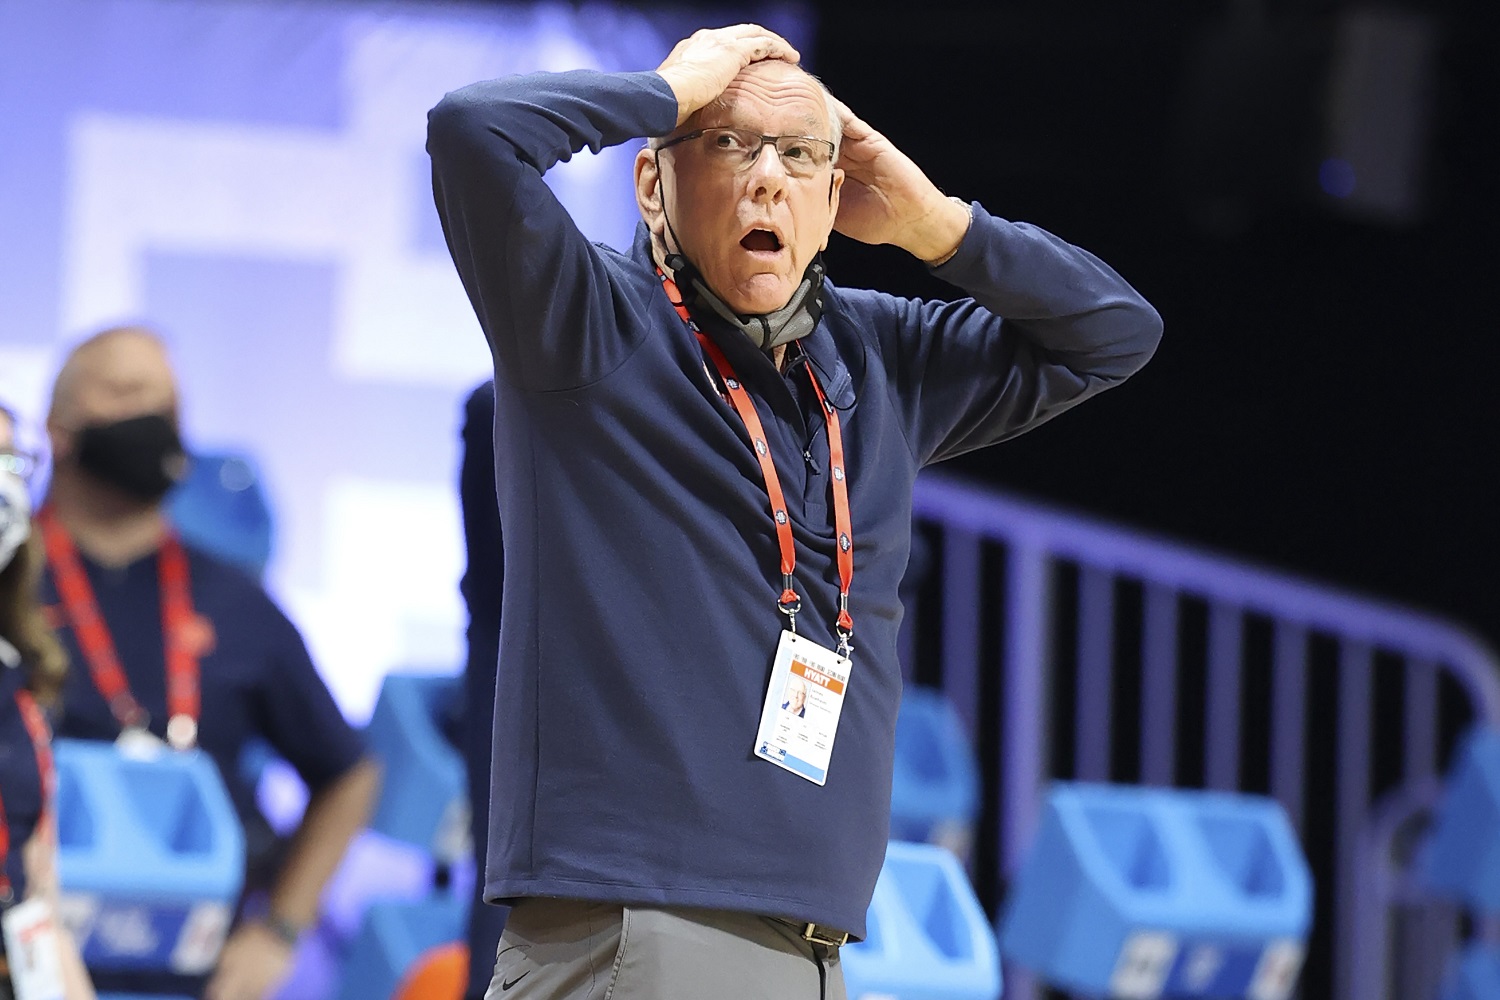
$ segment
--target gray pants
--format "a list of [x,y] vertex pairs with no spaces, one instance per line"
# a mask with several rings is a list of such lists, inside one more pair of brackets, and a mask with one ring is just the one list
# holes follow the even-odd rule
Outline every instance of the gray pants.
[[730,911],[672,910],[536,898],[520,901],[513,910],[499,945],[495,973],[484,1000],[847,1000],[837,948],[803,941],[795,927],[774,919]]

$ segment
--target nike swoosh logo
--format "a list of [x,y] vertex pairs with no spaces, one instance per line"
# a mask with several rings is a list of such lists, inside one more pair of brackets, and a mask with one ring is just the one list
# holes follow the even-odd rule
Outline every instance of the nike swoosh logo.
[[502,991],[508,991],[528,975],[531,970],[528,970],[514,979],[502,982]]

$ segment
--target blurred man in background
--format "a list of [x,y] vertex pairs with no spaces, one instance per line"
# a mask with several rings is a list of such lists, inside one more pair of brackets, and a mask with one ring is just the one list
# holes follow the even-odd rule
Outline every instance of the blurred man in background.
[[[321,890],[373,808],[379,773],[316,671],[298,631],[255,581],[212,556],[182,543],[167,523],[162,500],[185,468],[186,455],[178,433],[178,393],[166,351],[158,336],[142,328],[114,328],[84,341],[69,354],[54,385],[47,425],[55,462],[47,500],[38,518],[47,554],[46,596],[74,664],[66,688],[58,735],[95,740],[157,740],[179,749],[199,746],[214,758],[246,830],[247,894],[268,894],[264,913],[239,921],[206,985],[167,975],[96,974],[101,990],[166,993],[190,991],[211,1000],[262,1000],[285,978],[299,933],[316,918]],[[285,846],[277,842],[238,763],[247,742],[258,736],[295,767],[311,793],[300,825]]]

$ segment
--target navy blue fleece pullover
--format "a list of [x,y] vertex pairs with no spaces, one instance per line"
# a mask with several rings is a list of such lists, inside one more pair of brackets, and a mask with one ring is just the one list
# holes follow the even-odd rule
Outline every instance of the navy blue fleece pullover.
[[[976,204],[970,233],[937,273],[972,297],[930,303],[826,285],[823,320],[801,344],[843,420],[855,549],[853,673],[824,788],[751,755],[782,617],[775,609],[782,582],[766,489],[742,422],[706,377],[703,350],[667,301],[655,274],[645,227],[625,253],[588,242],[542,180],[544,171],[575,153],[669,132],[678,104],[659,75],[576,72],[506,78],[452,92],[428,116],[435,197],[452,255],[494,354],[497,394],[495,449],[505,564],[486,889],[489,899],[545,895],[645,904],[734,909],[831,925],[860,936],[887,838],[895,718],[902,684],[896,655],[900,582],[909,554],[913,481],[922,466],[1014,436],[1128,377],[1151,357],[1161,330],[1156,312],[1098,259],[1037,228],[992,217]],[[711,330],[757,403],[790,507],[803,608],[799,630],[830,646],[837,594],[826,427],[801,406],[804,372],[781,373],[740,334]]]

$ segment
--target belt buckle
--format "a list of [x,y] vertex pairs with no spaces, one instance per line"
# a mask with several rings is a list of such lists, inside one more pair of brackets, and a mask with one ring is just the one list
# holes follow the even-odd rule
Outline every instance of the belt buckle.
[[801,936],[810,943],[834,947],[841,947],[846,944],[849,938],[849,933],[836,933],[815,923],[807,923],[802,926]]

